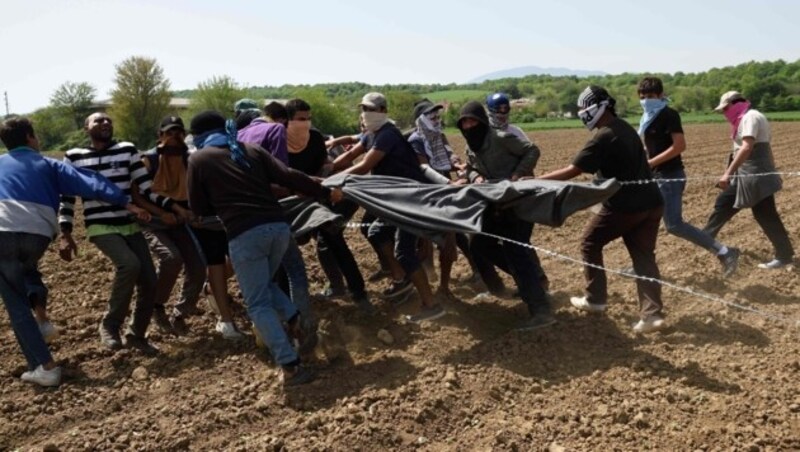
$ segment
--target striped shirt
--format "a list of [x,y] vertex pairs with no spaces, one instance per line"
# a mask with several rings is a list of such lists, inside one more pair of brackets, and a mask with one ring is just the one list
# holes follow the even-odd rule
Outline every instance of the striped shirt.
[[[132,182],[136,183],[141,193],[146,196],[155,204],[171,211],[173,200],[155,193],[151,191],[152,179],[142,162],[137,150],[134,145],[128,142],[112,142],[111,146],[104,150],[75,148],[66,152],[64,162],[76,167],[97,171],[119,187],[130,200]],[[87,228],[94,225],[121,226],[133,224],[130,214],[124,207],[110,204],[93,199],[83,199],[83,203],[85,222]],[[59,221],[62,231],[71,231],[74,220],[74,211],[75,197],[62,196],[59,211]]]

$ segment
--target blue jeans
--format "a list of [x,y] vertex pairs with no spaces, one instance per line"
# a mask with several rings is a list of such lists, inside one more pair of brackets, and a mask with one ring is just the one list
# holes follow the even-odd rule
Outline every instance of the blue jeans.
[[[710,235],[702,230],[692,225],[685,222],[682,217],[682,197],[686,184],[685,180],[686,176],[684,170],[680,169],[669,172],[656,174],[656,180],[664,201],[664,206],[663,219],[667,232],[671,234],[684,239],[716,254],[722,249],[722,245],[718,242]],[[680,181],[675,181],[665,182],[660,179],[685,179]]]
[[309,287],[305,264],[299,247],[295,239],[290,236],[287,240],[287,248],[284,254],[281,262],[288,280],[291,300],[304,318],[309,321],[313,321],[310,305]]
[[278,364],[287,365],[297,361],[298,357],[282,325],[282,321],[287,321],[299,312],[286,295],[272,279],[280,264],[291,238],[288,223],[276,222],[255,226],[229,241],[230,257],[243,295],[248,314]]
[[42,336],[31,311],[26,283],[26,277],[36,270],[38,261],[42,257],[50,242],[49,238],[41,235],[10,232],[0,232],[0,292],[15,335],[25,357],[30,370],[53,361],[52,356]]

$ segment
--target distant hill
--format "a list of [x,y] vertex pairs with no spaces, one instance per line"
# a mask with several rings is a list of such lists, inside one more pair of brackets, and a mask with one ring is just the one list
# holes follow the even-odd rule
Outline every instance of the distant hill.
[[602,71],[580,70],[564,68],[544,68],[536,66],[526,66],[493,72],[470,80],[468,83],[481,83],[488,80],[493,80],[507,78],[523,77],[529,75],[574,76],[584,77],[587,76],[603,76],[608,74]]

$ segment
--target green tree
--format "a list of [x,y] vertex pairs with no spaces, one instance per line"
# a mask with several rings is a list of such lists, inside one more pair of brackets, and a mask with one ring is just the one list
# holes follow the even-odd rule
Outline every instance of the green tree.
[[64,113],[58,108],[50,106],[37,110],[29,116],[33,124],[36,135],[39,140],[42,151],[61,150],[64,139],[69,133],[76,130],[72,118]]
[[167,114],[171,97],[170,90],[170,82],[165,76],[162,69],[155,59],[137,56],[126,59],[116,66],[116,86],[112,92],[112,105],[111,114],[115,122],[115,132],[117,136],[130,140],[141,149],[146,149],[154,144],[156,137],[155,130],[161,119]]
[[248,90],[242,88],[232,77],[225,75],[220,76],[215,76],[205,81],[199,83],[191,98],[191,105],[186,119],[189,119],[199,112],[207,110],[215,110],[227,117],[232,116],[233,106],[236,101],[243,98],[248,97]]
[[312,107],[312,122],[315,127],[323,133],[338,136],[354,133],[358,131],[358,113],[356,103],[348,104],[346,100],[342,98],[329,98],[324,90],[318,89],[305,88],[294,91],[292,98],[299,98],[307,102]]
[[58,87],[52,95],[50,99],[51,106],[59,110],[72,119],[76,130],[83,128],[85,118],[91,113],[91,107],[94,102],[96,92],[95,88],[88,83],[84,82],[76,83],[68,81]]

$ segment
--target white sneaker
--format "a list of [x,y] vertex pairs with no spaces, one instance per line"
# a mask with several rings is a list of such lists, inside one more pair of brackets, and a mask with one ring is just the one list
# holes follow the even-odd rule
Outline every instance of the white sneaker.
[[758,268],[765,269],[778,269],[786,267],[792,265],[792,261],[787,261],[776,259],[769,261],[769,262],[758,264]]
[[633,332],[641,334],[645,334],[663,329],[666,325],[664,319],[657,317],[652,317],[646,320],[640,320],[635,324],[633,326]]
[[56,367],[50,370],[45,370],[41,364],[34,370],[25,372],[21,375],[21,379],[24,381],[37,384],[44,387],[51,387],[58,386],[61,381],[61,367]]
[[584,295],[583,297],[570,297],[570,303],[576,308],[583,311],[597,313],[601,313],[605,311],[607,306],[606,304],[598,304],[590,303]]
[[216,323],[215,330],[220,333],[221,333],[224,339],[233,340],[243,339],[244,335],[238,331],[233,322],[223,322],[221,321]]
[[52,323],[48,321],[43,322],[38,324],[39,329],[44,339],[45,343],[49,344],[59,337],[59,333]]

